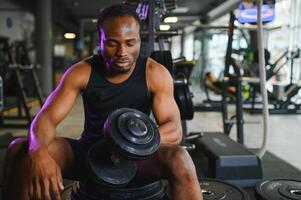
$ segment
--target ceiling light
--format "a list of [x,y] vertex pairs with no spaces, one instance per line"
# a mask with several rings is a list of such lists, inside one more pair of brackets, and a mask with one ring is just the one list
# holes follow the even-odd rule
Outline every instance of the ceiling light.
[[97,23],[97,19],[93,18],[95,19],[92,19],[92,23]]
[[65,33],[64,36],[65,39],[74,39],[76,36],[76,34],[74,33]]
[[166,31],[170,29],[170,25],[166,24],[164,25],[160,25],[160,30],[162,31]]
[[234,24],[235,26],[239,26],[240,24],[237,19],[236,21],[235,19]]
[[172,16],[170,17],[166,17],[164,20],[165,23],[176,23],[178,21],[178,17]]

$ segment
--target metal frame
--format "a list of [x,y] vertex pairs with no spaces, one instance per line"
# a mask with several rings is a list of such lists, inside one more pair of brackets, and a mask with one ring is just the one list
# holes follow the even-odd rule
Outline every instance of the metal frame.
[[[27,96],[22,76],[23,76],[24,72],[29,72],[33,80],[33,89],[35,90],[37,97],[40,106],[42,106],[43,102],[42,90],[41,89],[36,70],[36,66],[30,63],[28,58],[25,63],[20,64],[14,59],[11,53],[11,49],[9,46],[8,41],[3,41],[5,46],[7,47],[6,51],[5,51],[9,59],[9,63],[6,67],[8,71],[12,74],[17,86],[16,91],[17,106],[16,104],[17,112],[17,116],[4,116],[5,106],[1,112],[0,121],[1,127],[26,127],[30,124],[33,119],[33,117],[30,112],[30,108],[28,105],[29,100]],[[26,123],[13,123],[6,123],[6,119],[11,120],[26,120]],[[20,47],[23,53],[27,53],[25,46],[21,43],[17,43],[19,49]],[[3,99],[4,102],[4,96]]]

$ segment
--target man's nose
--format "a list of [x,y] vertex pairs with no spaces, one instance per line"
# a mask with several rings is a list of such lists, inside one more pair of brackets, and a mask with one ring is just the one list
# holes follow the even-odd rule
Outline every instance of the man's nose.
[[118,48],[116,53],[118,54],[116,55],[122,57],[127,55],[126,47],[124,45],[120,45]]

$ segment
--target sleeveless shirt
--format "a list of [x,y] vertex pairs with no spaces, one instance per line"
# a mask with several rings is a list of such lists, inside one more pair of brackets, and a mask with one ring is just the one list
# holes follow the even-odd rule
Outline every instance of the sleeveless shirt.
[[150,116],[151,106],[151,96],[148,89],[146,81],[146,66],[147,58],[142,56],[138,57],[135,68],[129,78],[121,83],[115,84],[110,82],[106,79],[104,71],[105,63],[100,55],[94,55],[86,61],[91,64],[91,74],[87,86],[81,93],[84,106],[84,114],[85,118],[84,125],[84,129],[82,135],[82,139],[92,141],[103,137],[103,124],[110,113],[119,108],[131,108],[136,109]]

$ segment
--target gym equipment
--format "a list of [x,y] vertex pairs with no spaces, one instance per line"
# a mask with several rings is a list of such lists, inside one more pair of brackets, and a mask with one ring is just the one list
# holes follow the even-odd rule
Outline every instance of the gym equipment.
[[[171,1],[151,0],[145,0],[143,2],[146,8],[148,9],[147,14],[147,19],[143,20],[143,24],[141,29],[141,33],[145,33],[146,32],[148,34],[142,34],[143,38],[141,51],[142,55],[150,56],[151,54],[154,50],[156,41],[158,41],[160,48],[163,52],[164,48],[163,41],[161,36],[167,36],[169,37],[179,33],[176,32],[178,31],[159,31],[160,21],[161,23],[161,18],[167,14],[170,11],[175,8],[176,8],[176,1]],[[139,3],[138,2],[137,9],[141,11],[139,7]],[[145,10],[141,12],[143,12],[147,12]],[[142,13],[140,12],[138,14]]]
[[130,0],[126,0],[125,3],[130,6],[136,9],[136,11],[140,18],[142,22],[141,29],[141,44],[140,53],[141,55],[149,57],[155,49],[155,43],[159,43],[158,44],[160,50],[159,53],[164,51],[164,40],[173,36],[179,35],[180,31],[175,30],[169,31],[163,31],[159,30],[160,28],[160,24],[165,16],[174,9],[176,8],[176,1],[149,0],[137,1]]
[[[32,121],[33,117],[30,112],[30,108],[38,103],[34,103],[35,97],[41,107],[43,103],[43,96],[41,91],[40,84],[38,79],[36,70],[37,66],[31,63],[24,42],[15,42],[11,44],[8,43],[8,38],[0,37],[0,63],[3,68],[1,72],[3,77],[4,99],[5,106],[0,116],[0,121],[1,127],[14,127],[18,126],[23,127],[27,127],[30,123]],[[32,95],[34,100],[29,100],[29,90],[36,93]],[[18,120],[17,123],[4,122],[7,120]],[[17,116],[11,115],[12,110],[17,110]],[[26,123],[22,122],[25,118]],[[25,112],[25,116],[23,115]]]
[[267,180],[257,183],[255,189],[255,193],[258,199],[259,200],[301,200],[301,181],[299,180],[279,179],[273,179],[271,180]]
[[[229,135],[231,126],[232,127],[235,122],[236,124],[237,131],[236,131],[238,143],[239,142],[243,144],[244,140],[243,123],[244,123],[243,119],[242,100],[242,79],[241,75],[240,70],[237,66],[235,61],[232,57],[232,47],[234,30],[234,26],[235,16],[233,12],[230,12],[227,47],[225,61],[225,65],[223,85],[222,100],[222,114],[224,133]],[[235,98],[236,96],[235,103],[235,116],[228,118],[228,103],[227,99],[228,95],[228,85],[235,85]],[[230,67],[232,66],[235,72],[235,76],[230,75]]]
[[175,64],[175,68],[174,73],[176,78],[187,78],[185,79],[189,80],[190,76],[195,65],[195,61],[185,61],[185,60],[181,62],[176,63],[174,59],[173,61]]
[[211,179],[203,179],[199,181],[202,190],[203,198],[205,200],[244,200],[249,199],[249,198],[246,192],[241,189],[240,188],[228,183],[219,180]]
[[189,120],[193,119],[194,113],[194,109],[192,99],[193,95],[190,91],[187,81],[184,77],[184,80],[183,78],[181,79],[175,79],[174,82],[174,97],[177,104],[179,108],[182,120]]
[[167,68],[171,75],[174,76],[173,63],[172,56],[170,51],[153,51],[150,56],[153,59]]
[[191,154],[194,161],[199,168],[197,171],[199,177],[213,178],[217,179],[224,180],[238,186],[249,187],[253,187],[256,183],[262,179],[262,173],[261,160],[255,155],[247,149],[241,144],[234,141],[224,134],[216,132],[199,133],[194,135],[190,135],[187,139],[190,143],[195,144],[196,148]]
[[86,162],[91,174],[91,178],[95,183],[114,186],[123,186],[128,184],[135,176],[137,168],[135,161],[145,159],[152,155],[159,148],[160,142],[160,134],[154,122],[147,116],[143,113],[137,110],[128,108],[122,108],[116,110],[109,115],[104,125],[104,132],[105,138],[93,145],[88,152]]
[[[280,98],[276,95],[268,91],[269,101],[271,107],[268,112],[271,114],[301,114],[301,105],[293,101],[293,97],[297,95],[301,87],[299,83],[293,83],[293,71],[294,59],[300,58],[300,49],[295,49],[297,50],[289,52],[288,50],[282,53],[277,60],[273,63],[267,63],[268,68],[266,71],[266,80],[270,79],[274,76],[276,76],[279,71],[290,62],[291,73],[290,80],[290,84],[286,86],[284,90],[284,94],[285,98]],[[252,85],[253,91],[252,103],[250,108],[244,108],[248,111],[253,114],[258,114],[262,112],[261,107],[257,106],[255,101],[256,95],[259,91],[258,85]]]
[[162,181],[157,181],[151,183],[140,185],[140,184],[128,186],[123,188],[101,187],[97,185],[92,185],[88,183],[79,182],[75,182],[72,184],[66,187],[62,194],[62,199],[66,200],[71,197],[71,199],[76,200],[131,200],[135,199],[144,200],[161,200],[165,199],[166,191],[166,183]]

